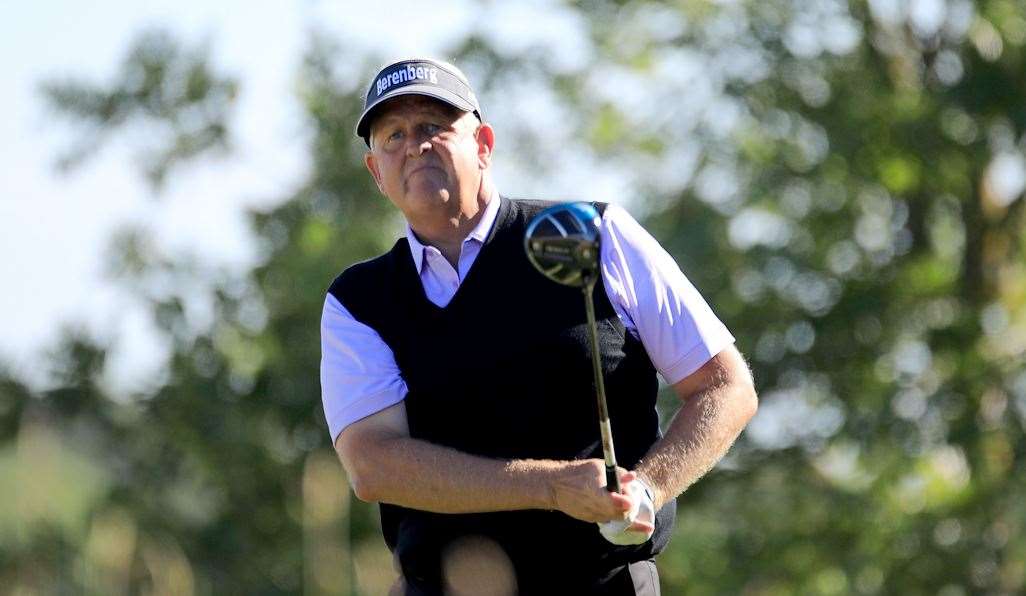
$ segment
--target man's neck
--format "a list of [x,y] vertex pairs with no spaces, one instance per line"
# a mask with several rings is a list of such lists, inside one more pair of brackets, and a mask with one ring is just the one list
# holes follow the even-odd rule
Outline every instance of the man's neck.
[[479,223],[484,214],[489,201],[493,199],[493,187],[486,176],[482,181],[475,201],[460,210],[455,216],[447,217],[437,228],[431,229],[411,224],[411,228],[422,243],[437,248],[451,265],[458,270],[458,264],[463,242]]

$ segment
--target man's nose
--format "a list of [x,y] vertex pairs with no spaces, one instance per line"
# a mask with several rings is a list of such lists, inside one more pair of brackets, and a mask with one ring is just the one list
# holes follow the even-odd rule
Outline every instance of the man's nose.
[[407,145],[407,153],[409,157],[417,157],[431,150],[432,146],[429,137],[424,134],[411,135]]

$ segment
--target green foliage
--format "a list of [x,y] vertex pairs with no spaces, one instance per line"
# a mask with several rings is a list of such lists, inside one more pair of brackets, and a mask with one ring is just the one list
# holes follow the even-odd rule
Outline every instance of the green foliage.
[[[1026,14],[1019,2],[949,3],[945,29],[930,31],[906,14],[888,15],[883,2],[591,2],[570,9],[586,24],[589,64],[558,69],[544,52],[504,53],[481,35],[462,40],[451,52],[490,98],[486,113],[524,115],[498,133],[538,179],[554,175],[566,151],[626,167],[647,224],[732,329],[756,376],[761,412],[723,465],[680,497],[677,535],[658,561],[666,594],[1019,593],[1026,589],[1026,202],[998,168],[1002,155],[1021,162],[1026,147]],[[162,254],[140,231],[127,230],[114,241],[109,270],[130,293],[145,301],[173,350],[165,375],[141,396],[112,396],[99,381],[108,347],[73,333],[53,352],[54,388],[39,393],[0,373],[0,478],[31,478],[1,521],[0,586],[110,593],[162,587],[177,593],[348,592],[349,584],[379,594],[392,578],[373,507],[350,499],[331,452],[320,408],[318,321],[327,283],[346,265],[384,251],[400,229],[395,210],[380,196],[362,164],[363,147],[351,134],[360,109],[362,88],[377,60],[323,38],[315,38],[299,73],[299,94],[311,133],[309,178],[275,208],[251,214],[264,259],[252,272],[209,271],[200,260]],[[91,149],[112,132],[129,126],[158,127],[157,159],[143,166],[157,182],[171,167],[225,148],[236,83],[212,71],[202,51],[185,52],[166,33],[143,36],[130,52],[121,75],[105,88],[83,83],[49,85],[53,106],[86,129],[81,145]],[[527,117],[514,104],[501,111],[515,80],[549,89],[576,144],[552,148],[522,120]],[[213,306],[211,325],[190,318],[198,289]],[[609,80],[645,90],[647,104],[628,93],[585,92],[610,88]],[[64,462],[42,475],[47,456]]]
[[[692,593],[932,593],[944,589],[1009,593],[1024,590],[1020,507],[1009,504],[1021,492],[1026,420],[1023,392],[1026,306],[1017,281],[1023,258],[1024,200],[988,196],[994,156],[1013,147],[1019,160],[1026,141],[1022,102],[1010,99],[1026,82],[1023,48],[1015,36],[987,40],[992,23],[1019,22],[1024,12],[1005,3],[983,3],[965,35],[918,36],[911,18],[890,24],[858,3],[834,16],[852,20],[862,39],[849,53],[788,45],[788,27],[802,27],[799,3],[776,2],[704,7],[691,22],[732,19],[739,26],[738,38],[761,38],[762,73],[740,85],[725,84],[722,102],[735,102],[744,115],[731,132],[734,146],[704,145],[708,161],[728,164],[714,172],[742,181],[727,203],[702,191],[702,170],[675,202],[651,215],[649,223],[728,322],[752,363],[764,405],[748,439],[734,449],[739,473],[713,475],[683,497],[680,533],[659,564]],[[709,29],[695,28],[683,43],[698,54],[716,56]],[[617,27],[629,29],[643,8],[623,9]],[[760,24],[770,3],[781,26]],[[720,213],[699,216],[695,206],[704,202]],[[944,70],[953,59],[961,70],[957,78]],[[642,75],[639,83],[653,89],[657,83]]]
[[129,50],[114,81],[103,86],[71,79],[49,81],[42,85],[42,92],[56,114],[68,117],[80,128],[80,138],[58,159],[58,165],[65,170],[75,167],[98,150],[114,132],[129,129],[147,140],[148,145],[139,149],[142,167],[147,178],[154,187],[160,188],[172,167],[213,150],[225,152],[228,148],[228,118],[239,86],[234,79],[213,73],[209,67],[206,48],[183,50],[171,35],[161,30],[153,30],[140,35]]

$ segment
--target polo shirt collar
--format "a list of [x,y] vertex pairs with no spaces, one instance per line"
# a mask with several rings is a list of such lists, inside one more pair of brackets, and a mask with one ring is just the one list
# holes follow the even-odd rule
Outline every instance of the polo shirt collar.
[[[472,239],[483,244],[487,239],[497,217],[501,200],[497,189],[489,201],[480,220],[464,240],[463,244]],[[424,251],[426,247],[418,238],[407,222],[406,227],[406,235],[418,274],[421,273],[424,257]]]

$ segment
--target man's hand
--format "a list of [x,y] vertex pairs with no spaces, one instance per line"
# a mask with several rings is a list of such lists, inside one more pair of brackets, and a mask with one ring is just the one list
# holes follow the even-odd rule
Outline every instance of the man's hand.
[[608,521],[598,524],[600,532],[607,541],[617,545],[634,545],[641,544],[650,539],[654,531],[655,513],[653,501],[653,492],[643,481],[632,473],[628,472],[621,477],[621,487],[625,494],[629,496],[632,502],[632,506],[626,519]]
[[[625,519],[633,505],[631,497],[626,494],[609,492],[605,487],[605,466],[603,461],[598,459],[565,461],[550,482],[550,494],[553,507],[574,518],[591,522],[602,522]],[[618,467],[618,473],[621,477],[621,485],[633,475]]]

